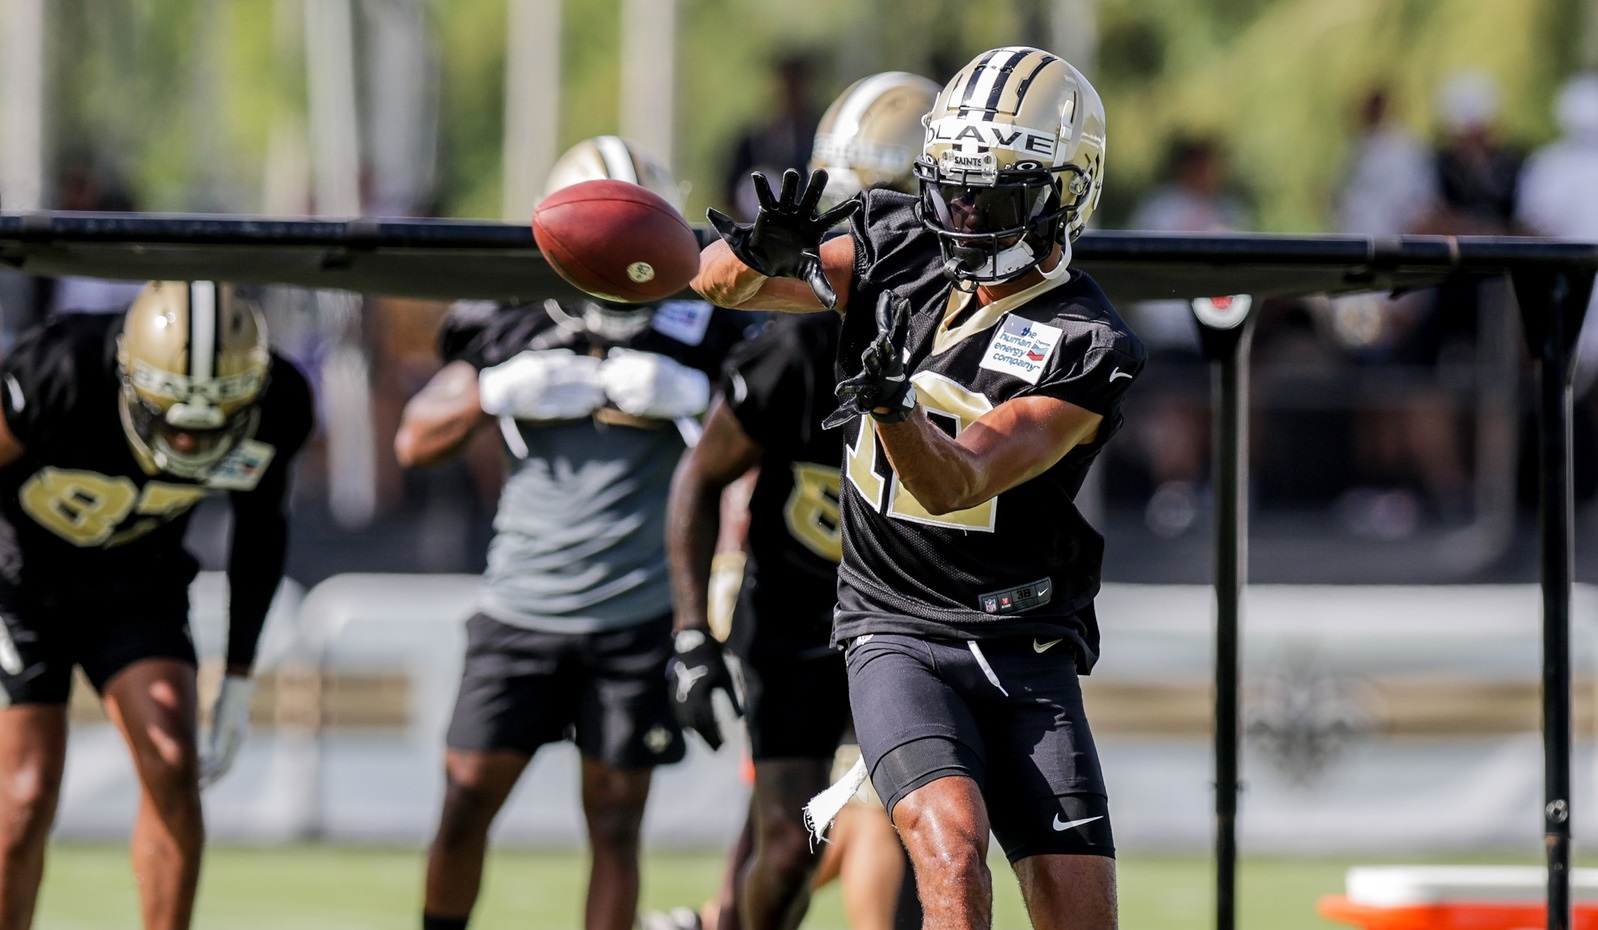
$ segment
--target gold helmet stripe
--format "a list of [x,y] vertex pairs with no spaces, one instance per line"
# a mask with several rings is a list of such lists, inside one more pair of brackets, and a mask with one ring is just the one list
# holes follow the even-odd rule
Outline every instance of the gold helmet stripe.
[[625,142],[616,135],[595,136],[593,142],[605,166],[607,176],[612,179],[630,182],[635,184],[639,183],[639,173]]
[[1008,83],[1013,92],[1004,94],[995,104],[995,110],[1009,114],[1018,113],[1027,91],[1034,80],[1043,70],[1060,59],[1050,54],[1039,51],[1030,53],[1028,60],[1022,62],[1015,70],[1018,74],[1025,70],[1025,76],[1018,81]]
[[195,381],[207,381],[215,377],[217,348],[218,348],[216,327],[218,315],[216,284],[209,281],[191,282],[189,289],[189,320],[190,338],[188,356],[190,377]]

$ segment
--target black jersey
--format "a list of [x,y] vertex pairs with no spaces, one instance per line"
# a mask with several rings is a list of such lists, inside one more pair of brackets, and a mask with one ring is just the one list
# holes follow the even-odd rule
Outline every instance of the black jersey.
[[458,303],[447,318],[440,333],[439,352],[445,362],[463,360],[479,369],[495,366],[526,350],[568,349],[581,354],[602,355],[612,347],[660,354],[716,378],[729,349],[743,337],[753,317],[746,312],[717,308],[698,300],[670,300],[663,302],[651,312],[648,325],[628,337],[609,338],[595,334],[582,323],[582,310],[551,302],[527,305],[497,305],[474,302]]
[[823,431],[822,422],[836,407],[833,372],[840,318],[830,312],[776,318],[729,357],[723,380],[724,399],[746,434],[764,449],[749,506],[748,554],[730,644],[743,657],[778,654],[796,657],[830,651],[830,635],[842,538],[838,499],[842,438],[837,431]]
[[908,370],[927,415],[955,434],[1007,399],[1048,395],[1103,416],[1095,441],[1075,448],[1048,471],[974,508],[933,516],[896,479],[868,418],[849,424],[841,503],[845,532],[834,640],[840,643],[864,633],[885,632],[964,639],[1016,636],[1071,639],[1085,673],[1096,659],[1099,636],[1092,605],[1100,583],[1103,539],[1080,515],[1072,502],[1100,448],[1121,426],[1120,400],[1145,363],[1146,352],[1090,277],[1075,270],[979,309],[943,277],[935,235],[920,223],[912,196],[880,191],[863,194],[864,206],[851,223],[857,259],[838,360],[841,377],[856,374],[862,349],[876,336],[873,308],[884,289],[908,300],[914,310],[906,342]]
[[37,593],[59,596],[116,596],[121,590],[153,584],[187,586],[199,564],[181,545],[191,508],[214,490],[244,495],[287,493],[286,471],[313,426],[310,386],[293,365],[274,353],[255,431],[202,482],[145,470],[131,447],[120,418],[116,339],[122,324],[121,314],[64,314],[25,334],[4,360],[0,386],[0,414],[25,451],[19,459],[0,470],[0,594]]

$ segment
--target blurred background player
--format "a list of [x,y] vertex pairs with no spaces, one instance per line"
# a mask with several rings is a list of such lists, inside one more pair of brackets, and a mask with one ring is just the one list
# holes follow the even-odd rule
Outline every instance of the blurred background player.
[[[0,399],[0,682],[8,705],[0,713],[0,924],[8,930],[30,926],[63,772],[72,669],[81,667],[130,748],[142,792],[131,844],[144,928],[183,928],[190,924],[204,838],[199,789],[227,772],[245,736],[254,686],[250,677],[260,632],[283,573],[288,535],[286,504],[290,465],[313,427],[312,401],[305,377],[270,349],[259,311],[227,286],[209,282],[147,284],[125,314],[62,314],[23,335],[4,362]],[[229,561],[230,615],[224,680],[213,712],[210,744],[203,758],[197,752],[196,654],[188,630],[188,589],[199,565],[182,544],[191,509],[213,491],[228,491],[235,520]]]
[[[479,613],[470,618],[463,680],[447,738],[445,798],[428,862],[423,927],[463,928],[477,899],[489,826],[537,748],[570,736],[582,754],[582,800],[592,855],[586,922],[587,930],[626,930],[634,924],[639,885],[638,837],[653,767],[682,759],[684,744],[665,691],[672,622],[664,546],[666,500],[671,473],[709,400],[712,376],[742,331],[742,316],[693,300],[649,305],[610,304],[591,300],[512,307],[465,304],[446,322],[441,349],[446,366],[407,404],[395,441],[396,457],[407,467],[433,464],[459,452],[478,428],[497,421],[509,455],[509,474],[501,494]],[[643,184],[675,204],[680,197],[668,171],[630,142],[605,135],[577,144],[554,165],[545,194],[587,179],[610,178]]]
[[[1116,925],[1114,849],[1106,790],[1077,680],[1099,657],[1095,607],[1104,543],[1072,503],[1094,459],[1122,423],[1121,401],[1147,355],[1091,278],[1069,267],[1070,247],[1096,207],[1102,186],[1106,115],[1096,92],[1074,66],[1038,48],[1006,47],[981,53],[944,86],[931,113],[916,170],[922,197],[877,190],[822,214],[815,210],[826,176],[818,171],[803,189],[793,172],[774,196],[760,177],[762,211],[755,225],[738,225],[713,210],[710,217],[723,241],[706,248],[694,288],[720,304],[761,309],[841,311],[839,407],[826,424],[844,426],[848,446],[840,488],[843,543],[832,641],[842,646],[863,765],[806,807],[820,830],[868,773],[910,852],[927,928],[985,928],[992,924],[989,828],[1012,863],[1034,926],[1110,929]],[[822,242],[825,230],[852,215],[848,235]]]
[[[826,846],[812,843],[801,812],[805,803],[830,783],[833,757],[850,724],[843,654],[832,647],[830,635],[841,547],[837,484],[844,451],[840,432],[823,430],[822,421],[837,406],[833,391],[839,316],[823,313],[773,319],[758,336],[735,349],[724,370],[723,391],[707,416],[704,440],[686,456],[674,481],[668,535],[675,599],[678,663],[685,671],[674,694],[683,724],[701,732],[714,747],[722,740],[711,704],[713,689],[730,678],[709,626],[708,594],[723,491],[751,469],[759,468],[749,505],[748,554],[728,646],[740,661],[754,774],[752,844],[747,862],[728,870],[738,915],[745,930],[792,930],[808,909],[812,881]],[[926,77],[890,71],[854,82],[830,105],[816,130],[812,168],[828,171],[830,204],[867,189],[915,190],[913,167],[923,139],[922,118],[931,108],[940,88]],[[897,887],[906,872],[898,842],[880,806],[852,805],[838,836],[848,841],[839,854],[846,911],[855,930],[888,930],[894,919],[896,897],[883,889]],[[732,926],[724,913],[716,921],[719,930]]]

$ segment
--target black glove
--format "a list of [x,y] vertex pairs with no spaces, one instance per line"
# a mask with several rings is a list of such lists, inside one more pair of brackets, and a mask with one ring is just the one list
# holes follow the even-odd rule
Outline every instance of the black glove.
[[[889,291],[883,291],[876,305],[877,338],[870,343],[862,354],[862,372],[836,385],[840,406],[824,422],[823,429],[832,429],[846,424],[857,416],[868,414],[879,422],[898,423],[908,418],[916,403],[915,390],[904,370],[903,346],[907,334],[911,310],[909,302]],[[888,408],[888,413],[877,413],[875,408]]]
[[719,689],[726,694],[735,712],[742,714],[731,673],[723,656],[721,644],[700,630],[690,629],[677,632],[674,643],[675,653],[668,663],[668,681],[674,713],[682,727],[697,732],[712,750],[720,749],[724,736],[714,711],[713,694]]
[[752,176],[760,207],[754,224],[740,224],[715,209],[708,210],[709,221],[738,258],[751,269],[769,277],[788,277],[806,281],[822,304],[829,309],[836,307],[837,295],[822,270],[819,249],[825,231],[852,216],[861,206],[860,201],[851,199],[818,216],[816,208],[828,179],[824,169],[813,172],[803,193],[799,193],[800,173],[790,168],[784,173],[781,194],[775,198],[763,173],[754,172]]

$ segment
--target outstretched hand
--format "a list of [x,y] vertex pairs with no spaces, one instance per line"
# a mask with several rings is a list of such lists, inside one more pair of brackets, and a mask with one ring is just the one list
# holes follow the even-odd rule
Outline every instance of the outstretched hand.
[[789,168],[784,174],[780,195],[774,196],[764,174],[755,171],[752,176],[760,208],[753,224],[741,224],[715,209],[708,210],[709,221],[737,258],[750,268],[768,277],[791,277],[807,282],[820,302],[829,309],[835,308],[838,296],[824,274],[818,250],[826,230],[846,220],[861,208],[860,201],[851,199],[823,213],[817,213],[816,209],[827,182],[827,172],[819,169],[812,173],[803,190],[799,187],[801,179],[798,171]]
[[836,428],[863,414],[869,414],[879,422],[896,423],[906,420],[916,405],[915,391],[905,371],[904,350],[911,312],[910,302],[889,291],[883,291],[879,297],[875,310],[878,335],[862,353],[862,369],[860,373],[838,384],[836,390],[841,406],[823,422],[824,429]]

